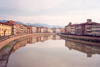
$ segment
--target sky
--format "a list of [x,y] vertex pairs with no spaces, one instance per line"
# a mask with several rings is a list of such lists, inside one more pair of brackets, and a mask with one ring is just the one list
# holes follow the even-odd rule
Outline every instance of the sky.
[[25,23],[41,23],[51,25],[59,25],[64,26],[68,24],[70,22],[74,23],[72,24],[78,23],[82,23],[87,21],[87,19],[92,19],[92,21],[100,23],[100,0],[0,0],[0,20],[10,20],[19,21]]

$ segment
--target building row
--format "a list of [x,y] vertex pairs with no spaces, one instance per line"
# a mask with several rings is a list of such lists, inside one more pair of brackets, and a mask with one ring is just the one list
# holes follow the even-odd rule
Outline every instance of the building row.
[[53,32],[52,29],[44,27],[38,27],[29,25],[29,26],[21,24],[17,24],[15,21],[9,20],[11,21],[4,22],[0,22],[0,36],[4,36],[15,35],[30,34],[31,33],[52,33]]
[[100,36],[100,23],[92,22],[92,19],[87,19],[87,22],[82,23],[78,24],[72,24],[70,21],[69,23],[66,27],[65,25],[65,32],[66,34],[79,35],[85,35],[96,36]]
[[65,32],[64,28],[52,28],[54,34],[55,33],[65,33]]
[[36,33],[60,33],[64,32],[64,29],[62,28],[52,28],[42,27],[38,27],[30,25],[17,24],[15,21],[10,20],[6,22],[0,22],[0,36],[4,36],[17,35],[27,34]]

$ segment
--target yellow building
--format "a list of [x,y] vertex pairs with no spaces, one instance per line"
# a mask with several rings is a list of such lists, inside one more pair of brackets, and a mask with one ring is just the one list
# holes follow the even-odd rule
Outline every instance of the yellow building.
[[44,27],[41,27],[40,30],[41,33],[44,33]]
[[49,33],[53,33],[53,30],[52,29],[48,30],[51,32]]
[[50,33],[52,33],[52,29],[48,28],[47,27],[47,32]]
[[7,36],[11,35],[12,30],[12,26],[10,24],[2,22],[0,22],[0,36]]

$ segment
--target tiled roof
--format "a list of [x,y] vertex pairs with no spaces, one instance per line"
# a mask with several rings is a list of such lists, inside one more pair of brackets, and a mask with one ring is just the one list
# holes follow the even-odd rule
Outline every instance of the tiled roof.
[[3,22],[0,22],[0,24],[9,25],[11,26],[12,24],[7,23]]
[[7,22],[7,23],[15,25],[16,24],[18,24],[14,21],[10,20],[8,21]]
[[93,22],[90,23],[86,22],[85,23],[81,23],[80,25],[84,25],[88,24],[89,25],[97,24],[99,23]]

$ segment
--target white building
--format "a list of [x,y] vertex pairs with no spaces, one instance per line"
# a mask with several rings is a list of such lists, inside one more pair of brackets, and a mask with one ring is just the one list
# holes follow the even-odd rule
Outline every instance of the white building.
[[37,31],[37,27],[36,26],[32,26],[32,33],[36,33]]

